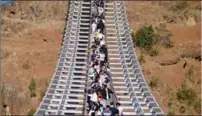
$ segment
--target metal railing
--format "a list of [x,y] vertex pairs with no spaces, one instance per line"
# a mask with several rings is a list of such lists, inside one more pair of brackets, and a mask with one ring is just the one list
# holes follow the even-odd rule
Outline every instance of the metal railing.
[[[88,25],[88,23],[82,23],[82,21],[90,20],[90,16],[81,14],[85,12],[81,10],[86,7],[90,8],[89,15],[91,11],[91,7],[84,5],[86,4],[90,4],[86,1],[75,1],[69,1],[68,17],[66,23],[66,27],[62,44],[61,50],[55,72],[53,76],[49,86],[37,111],[34,115],[49,115],[53,114],[57,115],[61,115],[67,114],[72,115],[76,113],[86,115],[86,103],[87,95],[82,88],[86,89],[88,86],[88,70],[84,70],[89,68],[88,64],[89,62],[88,55],[89,55],[86,51],[90,45],[89,41],[91,32],[91,31],[87,29],[89,28],[81,25]],[[113,17],[114,19],[118,49],[120,56],[125,84],[129,93],[134,111],[138,115],[162,115],[164,114],[162,110],[150,91],[150,90],[144,78],[144,76],[139,63],[137,59],[133,42],[131,38],[129,25],[128,23],[125,5],[125,1],[114,1],[112,7],[113,11],[113,15],[107,17]],[[113,96],[114,106],[118,99],[115,92]],[[111,81],[111,89],[115,91],[112,84],[112,78]],[[80,96],[85,98],[79,99],[73,99]],[[144,107],[146,107],[150,110],[144,111]],[[80,39],[86,37],[89,39],[87,40]],[[83,104],[78,104],[83,99]],[[80,35],[83,34],[89,34],[88,36]],[[83,29],[89,31],[80,31]],[[142,107],[142,104],[147,105]],[[106,30],[104,30],[105,34],[106,36]],[[72,107],[75,110],[71,110]],[[75,89],[75,87],[78,88],[80,89]],[[106,45],[108,44],[106,41]],[[142,100],[138,99],[141,98]]]
[[[129,82],[130,88],[133,88],[133,85],[130,83],[132,82],[131,79],[135,78],[139,81],[137,81],[137,86],[140,88],[142,96],[144,96],[146,100],[148,103],[150,110],[149,112],[152,112],[153,115],[163,114],[163,112],[159,105],[158,105],[156,101],[152,95],[147,85],[140,67],[139,62],[135,59],[137,58],[135,53],[134,52],[133,44],[130,43],[133,43],[131,38],[129,30],[129,26],[127,23],[127,16],[126,14],[124,1],[117,1],[119,2],[114,2],[115,4],[114,11],[117,33],[119,48],[123,66],[125,71],[124,72],[126,76],[126,78],[129,78],[128,84]],[[133,92],[132,98],[136,108],[140,108],[138,112],[137,110],[137,114],[143,114],[145,113],[139,103],[138,99],[136,99],[137,95],[135,92]],[[128,63],[132,65],[133,72],[135,75],[135,77],[131,76],[130,77],[128,73],[131,71],[129,71],[126,63],[129,59],[130,62]],[[142,75],[138,77],[143,80],[141,81],[140,81],[137,79],[137,75]],[[126,47],[124,49],[123,47],[123,43],[126,43]],[[117,3],[119,3],[119,9],[117,9]],[[126,35],[121,38],[121,36],[122,34],[124,34]],[[147,96],[143,93],[148,92]],[[130,56],[126,59],[126,55]],[[146,98],[150,98],[151,102]],[[121,39],[123,38],[127,38],[125,40]],[[119,28],[123,28],[124,26],[124,30]],[[136,91],[134,89],[130,91]],[[150,105],[151,104],[153,105]]]
[[[55,72],[51,82],[40,105],[35,114],[36,115],[62,115],[66,115],[83,114],[82,111],[83,106],[79,104],[83,101],[85,100],[79,97],[84,97],[84,91],[86,80],[85,82],[86,67],[87,69],[86,63],[87,55],[86,53],[88,44],[87,43],[85,39],[89,37],[84,36],[89,33],[88,28],[89,23],[84,22],[88,19],[90,11],[84,9],[89,7],[85,5],[90,3],[87,2],[77,1],[70,1],[68,19],[64,36],[63,43],[59,57],[58,63],[57,63]],[[84,18],[87,17],[87,19]]]
[[[111,76],[111,72],[109,72],[111,78],[110,78],[110,89],[113,91],[112,100],[113,100],[113,105],[114,105],[114,107],[116,107],[116,104],[118,102],[117,96],[116,96],[116,93],[113,86],[113,81]],[[106,28],[104,29],[104,34],[106,39]],[[107,59],[108,62],[107,63],[108,66],[109,66],[109,69],[110,69],[110,65],[109,65],[109,58]],[[106,0],[104,0],[104,4],[105,4],[104,6],[104,10],[106,6],[105,5],[106,5]],[[108,43],[106,42],[106,47]],[[105,12],[104,12],[104,16],[105,16]],[[105,41],[107,40],[105,39]],[[109,55],[107,55],[108,57]],[[105,26],[106,27],[106,25]],[[108,54],[108,53],[107,53]]]

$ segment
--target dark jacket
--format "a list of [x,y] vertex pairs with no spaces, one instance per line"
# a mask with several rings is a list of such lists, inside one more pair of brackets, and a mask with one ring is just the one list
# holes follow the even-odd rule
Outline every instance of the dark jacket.
[[104,2],[102,1],[100,1],[100,5],[99,6],[103,8],[104,8]]
[[97,29],[101,29],[99,30],[103,31],[105,27],[103,22],[101,21],[100,21],[97,26]]
[[100,90],[100,88],[101,88],[99,84],[97,86],[96,83],[92,83],[91,86],[91,88],[95,89],[96,92]]
[[[101,93],[104,99],[106,100],[106,99],[107,95],[106,97],[107,94],[105,89],[101,89]],[[110,93],[113,94],[113,91],[111,89],[107,88],[108,90],[109,100],[111,97]]]
[[111,116],[114,116],[119,114],[119,110],[118,109],[114,107],[110,107],[111,112],[112,112]]
[[102,49],[105,55],[105,62],[108,62],[108,51],[106,47],[103,47]]
[[102,112],[102,116],[107,116],[112,114],[111,110],[107,110],[109,111],[105,110]]

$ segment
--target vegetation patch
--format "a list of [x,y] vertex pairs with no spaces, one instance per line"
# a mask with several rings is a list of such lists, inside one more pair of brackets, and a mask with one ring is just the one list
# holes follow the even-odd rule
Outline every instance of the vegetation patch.
[[30,67],[31,66],[27,63],[24,63],[23,66],[24,69],[29,69]]
[[31,97],[35,97],[36,95],[36,83],[34,79],[32,79],[29,86],[30,94]]
[[[197,90],[193,88],[198,88],[195,86],[199,86],[201,85],[197,84],[197,81],[194,81],[194,67],[191,65],[187,70],[184,75],[183,82],[178,89],[173,89],[173,87],[169,89],[168,94],[168,110],[167,114],[170,115],[174,115],[175,113],[182,114],[200,114],[201,110],[201,99],[198,95]],[[172,113],[175,112],[174,114]]]
[[153,44],[154,29],[153,29],[152,25],[145,25],[139,29],[135,35],[135,43],[138,47],[142,48],[147,51],[150,50]]
[[36,111],[36,110],[37,109],[33,108],[29,110],[27,114],[29,116],[33,116]]
[[156,47],[153,46],[157,44],[160,45],[166,48],[172,48],[173,46],[173,41],[171,41],[172,33],[167,29],[166,24],[161,24],[157,27],[153,28],[154,27],[150,24],[151,25],[143,25],[136,33],[133,31],[131,32],[131,36],[133,40],[134,44],[135,45],[141,48],[141,50],[146,52],[147,53],[151,56],[155,56],[158,55],[159,51],[160,50]]
[[177,98],[179,101],[188,105],[192,105],[193,104],[193,100],[194,102],[197,98],[197,95],[195,91],[191,88],[186,87],[186,86],[187,85],[183,84],[182,83],[181,88],[179,88],[176,94]]
[[173,109],[169,108],[167,115],[175,115],[175,111]]

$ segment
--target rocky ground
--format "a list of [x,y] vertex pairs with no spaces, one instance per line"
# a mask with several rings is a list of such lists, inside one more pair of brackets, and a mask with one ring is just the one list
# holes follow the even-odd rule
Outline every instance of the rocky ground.
[[[164,28],[161,30],[168,30],[171,34],[170,41],[171,39],[173,47],[169,48],[165,48],[161,43],[154,46],[157,48],[158,54],[155,56],[151,56],[143,51],[136,47],[136,53],[139,58],[141,65],[143,71],[147,82],[150,86],[153,94],[165,113],[182,114],[200,114],[200,103],[201,93],[200,89],[201,83],[201,77],[200,73],[201,69],[200,65],[201,63],[197,58],[201,58],[201,44],[200,7],[200,2],[194,1],[187,2],[179,1],[143,1],[126,1],[127,11],[129,23],[131,28],[134,32],[136,31],[145,24],[152,24],[154,28]],[[193,105],[188,105],[182,102],[177,99],[177,93],[183,82],[186,81],[186,85],[197,93],[197,97],[194,96]],[[167,35],[160,31],[159,33],[165,38]],[[186,61],[187,63],[186,68],[183,68]],[[191,78],[194,82],[189,82],[191,81],[187,77]]]

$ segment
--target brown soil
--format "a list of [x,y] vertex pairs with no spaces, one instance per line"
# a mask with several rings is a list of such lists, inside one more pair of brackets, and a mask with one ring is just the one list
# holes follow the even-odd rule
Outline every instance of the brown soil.
[[[59,50],[60,50],[63,33],[63,29],[65,24],[65,19],[67,11],[67,2],[63,1],[17,1],[8,5],[7,5],[2,8],[2,43],[1,50],[2,48],[2,82],[13,85],[16,90],[16,96],[28,96],[20,100],[20,97],[15,98],[13,103],[11,103],[10,98],[7,103],[11,110],[11,115],[18,114],[24,115],[32,108],[38,108],[40,101],[40,93],[47,88],[46,81],[51,79],[57,62]],[[186,69],[183,70],[184,58],[181,58],[176,64],[163,66],[159,65],[159,61],[169,55],[170,55],[171,59],[176,57],[183,52],[189,50],[194,50],[200,48],[200,38],[201,29],[199,24],[190,27],[183,24],[186,20],[181,23],[177,23],[167,24],[167,26],[171,31],[173,35],[171,39],[174,41],[174,47],[169,49],[160,48],[159,55],[152,57],[148,55],[144,55],[145,61],[146,61],[142,66],[147,83],[154,76],[159,78],[159,86],[157,90],[151,91],[166,114],[168,110],[167,104],[168,98],[167,88],[172,87],[178,87],[182,83],[182,79],[184,76],[185,71],[190,65],[194,65],[195,76],[196,80],[200,80],[200,62],[192,58],[187,58],[188,65]],[[166,23],[163,16],[170,13],[167,9],[162,6],[151,1],[147,2],[143,1],[126,1],[126,5],[129,23],[132,30],[138,30],[144,23],[150,23],[156,26],[160,23]],[[33,77],[36,81],[36,90],[37,98],[30,98],[28,86]],[[190,1],[192,7],[196,7],[199,3],[195,1]],[[30,67],[27,69],[23,68],[24,63]],[[137,55],[140,56],[140,50],[136,48]],[[201,88],[196,85],[197,90]],[[47,40],[45,43],[44,39]]]
[[[171,96],[168,92],[168,88],[173,88],[173,91],[180,87],[182,83],[185,76],[185,73],[192,64],[194,68],[195,77],[194,75],[194,80],[199,81],[201,76],[200,73],[201,69],[200,62],[191,57],[183,58],[182,59],[181,54],[185,53],[189,54],[188,51],[200,51],[201,43],[200,45],[201,37],[201,27],[199,22],[194,26],[186,26],[185,23],[166,23],[163,17],[171,12],[166,8],[165,8],[158,4],[161,1],[155,1],[156,3],[150,1],[126,1],[126,5],[129,23],[131,29],[136,31],[143,25],[149,23],[154,26],[158,26],[161,22],[167,25],[168,30],[170,30],[172,34],[171,40],[175,43],[173,48],[166,48],[159,46],[159,55],[151,57],[147,54],[142,52],[137,46],[136,53],[138,57],[143,54],[146,63],[141,63],[141,66],[148,84],[153,77],[159,78],[158,85],[157,89],[152,90],[152,93],[159,104],[162,108],[166,115],[168,112],[168,96]],[[199,114],[189,107],[185,113],[180,113],[177,107],[175,107],[175,114],[188,114],[187,112],[191,112],[191,114]],[[200,90],[200,84],[192,86],[201,97]],[[200,2],[193,1],[192,3],[190,0],[189,5],[191,2],[191,7],[194,7],[200,4]],[[175,98],[174,105],[179,107],[179,103]],[[187,65],[185,69],[183,67],[186,59]],[[186,20],[181,21],[186,23]],[[161,63],[165,64],[167,65],[161,65]]]
[[[15,88],[17,93],[16,96],[22,95],[27,97],[29,99],[25,99],[21,102],[17,102],[22,98],[18,97],[15,99],[13,104],[8,100],[3,100],[10,108],[12,115],[16,114],[26,115],[28,111],[32,108],[36,109],[41,101],[41,92],[47,91],[46,90],[49,82],[54,72],[61,46],[61,41],[62,43],[66,15],[67,13],[67,6],[68,2],[62,1],[30,1],[32,2],[24,1],[18,1],[7,5],[2,8],[2,22],[3,22],[1,31],[2,35],[2,42],[1,46],[2,52],[2,60],[1,58],[2,66],[2,82],[11,85]],[[29,85],[32,78],[36,81],[36,97],[30,99]],[[36,15],[35,17],[32,11],[32,7]],[[27,64],[28,68],[22,67]],[[10,13],[14,11],[14,14]]]

